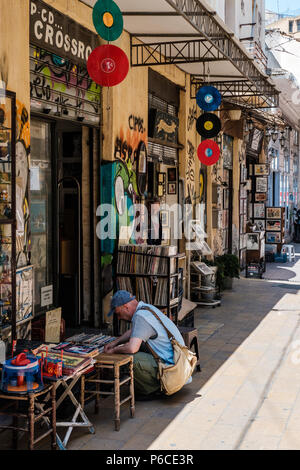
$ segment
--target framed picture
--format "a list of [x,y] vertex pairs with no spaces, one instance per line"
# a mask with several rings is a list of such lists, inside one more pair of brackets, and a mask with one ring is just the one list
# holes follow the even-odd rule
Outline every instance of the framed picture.
[[174,194],[175,196],[176,192],[176,183],[168,183],[168,193],[169,195]]
[[246,240],[247,240],[246,244],[247,250],[253,251],[254,250],[258,250],[259,248],[259,241],[260,233],[247,233],[246,236]]
[[177,168],[175,167],[173,168],[168,168],[167,173],[168,171],[168,183],[172,182],[176,182],[177,180]]
[[169,212],[166,210],[161,210],[160,213],[162,227],[169,227]]
[[165,182],[166,177],[166,173],[163,172],[159,172],[157,175],[157,180],[159,184],[164,184]]
[[266,205],[258,203],[260,204],[254,204],[253,217],[254,218],[265,218],[265,206]]
[[265,164],[255,164],[254,167],[254,175],[257,176],[268,176],[269,174],[269,166]]
[[266,210],[266,218],[269,219],[281,219],[281,208],[279,207],[267,207]]
[[265,231],[266,227],[265,220],[263,219],[255,219],[254,222],[254,224],[256,224],[258,230],[261,231]]
[[256,180],[256,192],[259,193],[267,193],[268,189],[268,178],[264,177],[257,177]]
[[166,245],[169,244],[170,238],[170,229],[168,228],[162,228],[162,239],[161,243],[162,245]]
[[270,244],[275,243],[273,244],[280,243],[281,243],[282,239],[281,234],[281,232],[266,232],[266,243]]
[[271,220],[267,219],[266,222],[266,230],[269,231],[281,231],[281,220],[277,220],[273,219]]
[[267,194],[265,193],[255,193],[255,202],[265,202],[267,199]]

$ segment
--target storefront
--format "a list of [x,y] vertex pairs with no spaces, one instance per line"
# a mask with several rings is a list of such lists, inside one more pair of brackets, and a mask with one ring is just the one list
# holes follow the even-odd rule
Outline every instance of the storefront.
[[55,307],[62,307],[64,318],[68,327],[99,322],[100,305],[99,298],[99,249],[96,237],[96,211],[100,201],[99,196],[100,140],[99,136],[101,109],[101,88],[89,79],[86,67],[86,61],[90,52],[98,43],[98,36],[43,2],[35,0],[31,2],[30,32],[30,74],[31,130],[30,191],[29,203],[30,211],[31,261],[35,268],[35,315]]

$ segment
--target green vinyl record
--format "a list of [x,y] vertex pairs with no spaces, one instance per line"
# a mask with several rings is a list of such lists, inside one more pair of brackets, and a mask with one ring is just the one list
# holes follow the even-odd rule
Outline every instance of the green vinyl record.
[[123,17],[121,12],[117,4],[112,0],[98,0],[94,7],[93,12],[93,22],[96,30],[100,37],[108,41],[113,41],[119,38],[122,33],[123,29]]

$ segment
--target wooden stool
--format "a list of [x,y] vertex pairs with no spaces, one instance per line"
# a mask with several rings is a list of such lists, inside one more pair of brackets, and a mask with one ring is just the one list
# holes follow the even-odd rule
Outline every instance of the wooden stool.
[[[32,392],[22,395],[14,395],[1,393],[0,398],[3,403],[0,409],[0,415],[9,415],[13,417],[13,421],[12,425],[0,425],[0,429],[8,429],[13,431],[13,448],[17,450],[18,444],[18,433],[21,431],[28,433],[28,446],[29,450],[33,450],[35,445],[36,444],[46,437],[51,434],[51,445],[53,450],[56,450],[56,390],[54,385],[49,385],[39,392]],[[43,434],[36,438],[35,437],[35,424],[42,420],[47,424],[48,429]],[[19,424],[19,418],[27,419],[27,425],[20,427]],[[46,398],[48,393],[51,393],[51,403],[47,403]],[[26,405],[27,412],[23,410],[20,410],[20,404],[22,403]]]
[[[119,432],[120,426],[120,407],[122,405],[130,400],[130,414],[132,418],[134,417],[135,407],[134,388],[133,365],[133,356],[129,355],[115,354],[105,354],[103,353],[95,357],[96,362],[95,365],[96,374],[91,377],[87,378],[83,375],[81,379],[81,404],[83,409],[85,401],[90,398],[95,397],[95,413],[98,413],[99,407],[100,395],[114,395],[114,402],[115,406],[114,413],[115,430]],[[101,373],[103,369],[112,369],[114,374],[114,380],[109,380],[101,378]],[[120,387],[128,383],[129,381],[130,393],[127,397],[120,400]],[[129,374],[120,380],[120,368],[126,365],[129,365]],[[113,384],[115,390],[111,391],[104,391],[100,390],[100,384]],[[91,383],[96,385],[95,389],[91,390],[86,387],[86,384],[91,384]]]
[[197,360],[196,367],[198,371],[201,371],[200,362],[199,342],[198,341],[198,330],[194,328],[185,327],[181,327],[179,326],[178,328],[184,340],[185,344],[188,348],[188,349],[192,350],[192,346],[194,349],[195,354],[196,352]]

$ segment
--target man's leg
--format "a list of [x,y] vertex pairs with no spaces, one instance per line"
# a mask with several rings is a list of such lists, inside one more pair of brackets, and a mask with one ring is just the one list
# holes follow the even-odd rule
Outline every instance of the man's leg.
[[160,383],[157,377],[158,367],[156,362],[154,358],[150,353],[139,352],[133,355],[134,383],[135,393],[138,395],[148,395],[160,391]]

